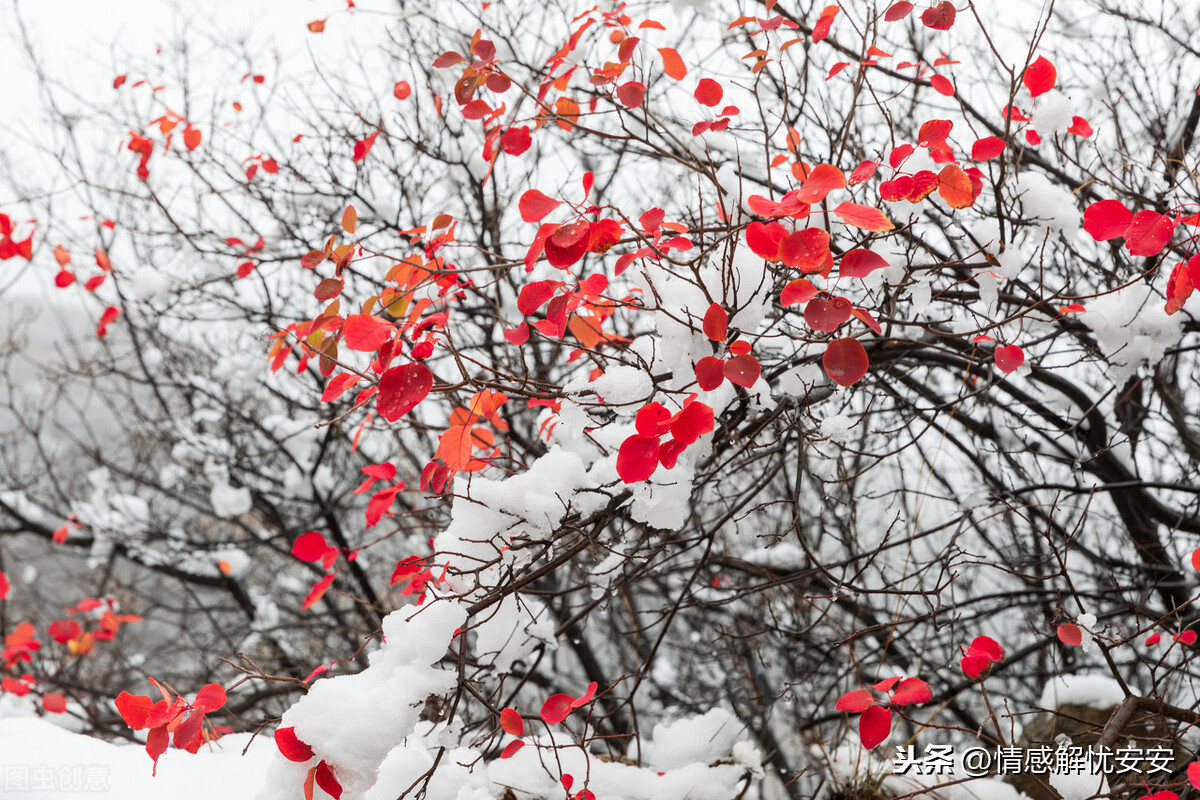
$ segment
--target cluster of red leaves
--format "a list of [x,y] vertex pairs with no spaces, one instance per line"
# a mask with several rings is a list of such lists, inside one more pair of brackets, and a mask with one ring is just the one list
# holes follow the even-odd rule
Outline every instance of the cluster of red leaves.
[[[598,685],[594,680],[588,686],[583,694],[577,697],[562,693],[551,695],[544,703],[540,712],[540,717],[547,726],[557,725],[564,721],[573,710],[589,703],[594,699]],[[525,724],[523,717],[514,708],[506,707],[500,713],[500,725],[503,731],[518,738],[507,745],[501,755],[502,759],[510,758],[524,746]],[[581,792],[576,798],[583,800],[584,796]],[[589,791],[585,800],[592,800]]]
[[916,677],[903,678],[893,677],[874,684],[870,689],[890,695],[886,701],[878,701],[868,689],[853,690],[842,695],[836,703],[836,709],[844,712],[861,714],[859,722],[859,733],[862,746],[871,750],[887,739],[891,729],[892,721],[891,709],[910,705],[926,703],[932,701],[932,690],[926,682]]
[[594,349],[610,342],[618,342],[624,340],[603,330],[603,326],[617,306],[603,297],[608,287],[608,278],[602,273],[597,273],[573,285],[564,281],[550,280],[534,281],[522,287],[518,297],[518,310],[527,317],[538,312],[545,306],[545,317],[530,324],[527,319],[515,327],[504,331],[505,340],[519,346],[528,340],[530,326],[549,338],[560,339],[569,331],[585,348]]
[[172,742],[178,748],[194,754],[204,742],[215,738],[230,729],[215,728],[209,732],[204,729],[205,715],[223,707],[226,701],[226,692],[219,684],[208,684],[200,689],[190,704],[180,696],[174,696],[153,677],[149,681],[161,692],[163,699],[157,702],[147,695],[134,695],[123,691],[115,700],[116,707],[126,724],[135,731],[148,730],[146,749],[153,761],[152,775],[156,773],[158,759]]
[[[336,800],[342,795],[342,787],[336,777],[333,767],[321,758],[317,764],[309,768],[303,788],[306,800],[312,800],[314,792],[314,783]],[[290,762],[305,764],[310,762],[316,757],[312,747],[298,738],[293,727],[283,727],[276,730],[274,740],[281,754]]]
[[[301,609],[306,610],[317,603],[325,594],[336,578],[335,565],[342,551],[328,543],[322,534],[310,531],[299,536],[292,545],[292,555],[305,562],[320,562],[326,573],[311,589],[302,604]],[[357,556],[356,551],[350,551],[346,553],[347,560],[354,560]]]
[[720,304],[714,302],[706,312],[703,322],[703,331],[708,339],[724,346],[728,359],[718,356],[706,356],[696,363],[695,371],[699,388],[706,391],[717,389],[727,378],[731,383],[747,388],[753,386],[760,376],[761,366],[757,359],[750,354],[750,344],[743,340],[731,341],[725,346],[728,338],[728,314]]
[[260,154],[256,154],[245,159],[243,163],[247,164],[245,171],[245,176],[247,181],[253,180],[257,173],[260,166],[263,171],[269,174],[274,174],[278,173],[278,163],[272,158],[264,156]]
[[[67,618],[56,620],[48,626],[47,635],[57,643],[66,646],[71,656],[84,656],[93,653],[97,641],[113,641],[123,624],[141,621],[141,616],[115,613],[116,603],[115,598],[108,598],[104,601],[94,598],[85,598],[76,605],[67,609],[72,614],[90,614],[96,621],[95,627],[88,631],[75,619]],[[32,663],[32,654],[41,650],[42,642],[36,637],[36,627],[30,622],[21,622],[11,633],[6,636],[0,658],[6,669],[12,669],[19,663]],[[6,598],[9,587],[7,579],[0,572],[0,599]],[[5,692],[10,689],[1,687]]]
[[[668,470],[673,469],[680,454],[700,437],[714,429],[714,414],[711,407],[696,400],[696,394],[687,396],[680,411],[672,415],[667,408],[656,402],[648,404],[638,411],[635,420],[636,433],[625,440],[619,449],[616,464],[617,473],[626,484],[645,481],[661,466]],[[672,438],[663,442],[662,437],[669,433]]]
[[390,581],[391,586],[401,585],[401,596],[409,596],[416,595],[416,605],[422,604],[425,599],[425,591],[428,584],[438,582],[439,578],[435,577],[426,564],[426,559],[419,556],[412,555],[400,560],[397,564]]
[[965,675],[973,679],[978,678],[990,669],[992,664],[1004,661],[1004,649],[993,639],[986,636],[979,636],[974,639],[969,647],[963,649],[963,657],[960,664]]
[[[65,288],[75,283],[77,279],[76,273],[66,268],[72,261],[72,256],[69,250],[61,244],[55,247],[53,254],[59,270],[54,279],[55,285],[59,288]],[[110,259],[104,250],[97,248],[94,252],[95,263],[99,271],[85,280],[82,285],[87,292],[94,292],[101,286],[112,271]]]
[[[1022,83],[1029,92],[1031,98],[1035,99],[1053,89],[1057,81],[1057,70],[1046,57],[1040,57],[1027,66],[1022,76]],[[1068,133],[1084,138],[1090,137],[1094,131],[1086,119],[1075,115],[1072,119],[1072,125],[1067,129]],[[1024,123],[1033,121],[1021,109],[1014,106],[1007,106],[1002,111],[1004,118],[1013,122]],[[1027,145],[1036,146],[1041,143],[1041,135],[1032,127],[1026,127],[1024,132]]]
[[28,261],[32,259],[32,233],[23,240],[18,241],[13,238],[14,226],[9,216],[4,214],[0,213],[0,260],[7,260],[18,256]]

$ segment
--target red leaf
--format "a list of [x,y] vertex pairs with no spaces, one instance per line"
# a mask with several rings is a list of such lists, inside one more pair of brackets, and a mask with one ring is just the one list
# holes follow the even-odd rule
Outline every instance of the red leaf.
[[803,202],[811,204],[819,202],[831,191],[844,188],[846,184],[845,178],[841,170],[831,164],[819,164],[814,167],[805,180],[798,194],[798,198]]
[[838,297],[818,296],[809,301],[804,313],[805,320],[813,330],[821,332],[833,332],[851,317],[852,305],[845,297]]
[[[364,160],[372,148],[380,132],[375,132],[363,139],[356,142],[354,148],[352,159],[355,163]],[[268,165],[268,162],[264,162],[262,167],[269,172],[275,172],[275,170]],[[273,160],[269,164],[274,165]]]
[[902,676],[895,676],[890,678],[884,679],[871,686],[871,688],[877,691],[890,693],[896,685],[898,683],[902,680]]
[[42,696],[42,707],[46,712],[59,714],[66,712],[66,699],[62,694],[56,693],[48,693]]
[[583,694],[572,701],[572,708],[577,708],[590,702],[593,698],[598,687],[598,683],[595,681],[591,681]]
[[308,23],[307,28],[311,33],[322,33],[325,28],[325,20],[316,20]]
[[1057,631],[1057,637],[1063,643],[1069,646],[1079,646],[1082,642],[1082,634],[1077,625],[1070,623],[1066,623],[1058,626]]
[[952,208],[959,209],[969,207],[974,201],[975,197],[971,180],[958,166],[951,164],[944,167],[938,175],[938,192],[943,201]]
[[290,726],[277,729],[274,737],[276,745],[283,756],[288,760],[293,762],[302,763],[309,761],[314,756],[314,752],[310,746],[300,740],[296,735],[295,728]]
[[629,81],[617,87],[616,91],[616,95],[619,101],[628,108],[636,108],[641,106],[644,102],[645,90],[644,84],[636,81]]
[[907,0],[900,0],[889,7],[884,16],[884,20],[889,22],[901,20],[910,14],[914,7],[912,3]]
[[139,695],[132,695],[123,690],[114,701],[117,709],[125,723],[135,731],[145,729],[147,716],[154,704],[149,696]]
[[664,71],[667,75],[675,80],[681,80],[687,75],[687,69],[677,51],[671,48],[660,48],[659,53],[662,59]]
[[1191,762],[1187,768],[1187,778],[1192,787],[1200,790],[1200,762]]
[[944,0],[935,6],[927,9],[921,14],[921,21],[927,27],[938,30],[947,30],[955,23],[956,11],[954,4],[948,0]]
[[1107,241],[1124,235],[1133,219],[1133,213],[1123,204],[1119,200],[1111,199],[1099,201],[1090,205],[1084,212],[1083,223],[1084,230],[1090,234],[1096,241]]
[[782,240],[779,252],[779,259],[787,266],[797,268],[804,272],[818,272],[824,269],[830,256],[829,235],[822,229],[813,227],[794,232]]
[[998,156],[1002,153],[1006,146],[1004,140],[994,136],[989,136],[977,140],[972,147],[971,159],[977,161],[984,161],[989,160]]
[[523,736],[525,732],[524,722],[520,714],[514,709],[510,707],[506,707],[501,711],[500,718],[500,724],[502,729],[509,734],[516,736]]
[[220,709],[225,705],[227,698],[226,692],[222,686],[213,682],[204,686],[197,693],[193,702],[194,706],[202,707],[206,713]]
[[616,464],[617,473],[626,484],[639,482],[648,479],[658,467],[659,438],[636,434],[626,439],[619,449]]
[[204,717],[204,709],[196,709],[179,725],[174,730],[174,743],[177,748],[193,753],[197,752],[202,743],[202,734],[201,730]]
[[560,723],[567,718],[572,709],[572,702],[574,698],[564,693],[559,693],[551,696],[545,702],[540,713],[541,718],[548,724],[552,725]]
[[813,43],[818,43],[825,39],[829,34],[833,22],[840,9],[838,5],[830,5],[825,7],[813,28],[812,35],[812,39]]
[[839,266],[839,276],[861,278],[865,277],[875,270],[890,266],[886,260],[879,254],[865,249],[854,249],[847,252],[842,256]]
[[705,106],[714,107],[719,104],[723,96],[723,88],[719,82],[709,78],[703,78],[699,82],[694,92],[694,96],[698,102]]
[[970,649],[979,651],[986,655],[994,661],[1001,661],[1004,657],[1004,651],[1000,644],[990,637],[984,636],[978,636],[971,642]]
[[525,192],[519,200],[519,209],[522,219],[526,222],[539,222],[560,205],[561,201],[554,200],[536,189],[532,189]]
[[872,695],[867,689],[857,689],[846,693],[839,697],[835,706],[836,710],[851,713],[862,713],[875,702]]
[[853,170],[848,180],[849,186],[854,186],[862,183],[871,178],[875,173],[878,163],[874,161],[864,160]]
[[561,281],[547,280],[528,283],[521,288],[518,298],[518,310],[525,315],[533,314],[553,296],[558,287],[563,285]]
[[330,380],[322,394],[321,402],[330,402],[337,399],[358,382],[359,376],[353,373],[342,373],[334,377]]
[[167,750],[169,743],[169,735],[166,726],[160,726],[154,728],[148,733],[145,747],[146,751],[151,757],[154,763],[152,770],[152,777],[156,776],[157,762],[159,757]]
[[551,265],[561,269],[566,269],[572,266],[580,260],[588,250],[591,225],[582,219],[578,221],[558,226],[545,241],[544,249],[547,260]]
[[932,701],[932,692],[930,686],[922,679],[915,677],[910,677],[901,681],[895,689],[891,696],[891,703],[895,706],[901,706],[926,703]]
[[405,489],[405,484],[401,482],[394,486],[386,488],[374,493],[369,501],[365,514],[367,527],[372,527],[377,524],[389,510],[398,494]]
[[368,314],[353,314],[346,318],[342,326],[343,341],[350,350],[369,352],[377,350],[395,334],[395,328],[392,323],[379,317]]
[[295,541],[291,551],[294,556],[302,561],[311,562],[320,560],[329,547],[323,535],[318,532],[307,532],[298,537]]
[[[65,644],[73,639],[79,638],[82,632],[82,628],[77,621],[69,619],[63,619],[51,623],[47,632],[50,637],[60,644]],[[3,573],[0,573],[0,599],[4,597],[3,582],[4,584]]]
[[671,419],[670,430],[674,440],[673,444],[685,447],[695,442],[700,436],[712,431],[714,427],[714,416],[712,408],[701,402],[686,403],[684,408]]
[[955,89],[954,85],[949,79],[944,76],[936,74],[930,77],[930,86],[941,95],[949,97],[955,95]]
[[747,354],[730,359],[724,365],[724,375],[732,383],[747,388],[752,387],[759,377],[761,372],[761,366],[755,357]]
[[1085,118],[1076,115],[1072,117],[1072,124],[1067,130],[1068,133],[1084,138],[1088,138],[1094,133],[1093,129]]
[[0,570],[0,600],[6,599],[10,591],[11,585],[4,572]]
[[381,416],[389,422],[394,422],[412,410],[430,393],[433,383],[433,375],[425,365],[420,363],[411,363],[387,370],[380,378],[377,408]]
[[890,230],[894,228],[893,223],[888,219],[881,210],[873,207],[847,202],[842,202],[833,211],[842,221],[849,225],[870,231],[879,232]]
[[1170,217],[1150,210],[1143,210],[1134,215],[1128,227],[1124,233],[1125,247],[1132,256],[1154,256],[1160,253],[1173,234],[1176,224]]
[[1191,562],[1193,569],[1200,570],[1200,548],[1198,548],[1193,551],[1191,558]]
[[860,740],[864,748],[872,749],[887,739],[890,733],[891,721],[891,714],[890,710],[880,705],[871,705],[863,713],[859,721],[859,728]]
[[776,222],[764,223],[756,221],[749,224],[746,229],[746,244],[755,254],[769,261],[774,261],[778,260],[783,238],[788,234],[787,230],[780,224]]
[[500,756],[501,759],[506,759],[510,758],[514,755],[525,745],[524,741],[518,739],[511,742],[505,747]]
[[818,292],[815,286],[805,278],[799,278],[789,282],[781,292],[780,303],[785,307],[810,301]]
[[661,436],[669,430],[671,415],[669,411],[659,403],[649,403],[636,413],[635,428],[642,436],[656,438]]
[[918,132],[918,144],[923,147],[930,147],[944,142],[953,128],[953,123],[948,120],[930,120],[922,124]]
[[323,596],[331,585],[336,575],[332,573],[326,575],[312,587],[302,604],[301,609],[306,610],[317,603]]
[[532,143],[531,131],[527,125],[508,129],[499,138],[500,147],[507,154],[515,157],[523,154],[529,149]]
[[696,363],[695,370],[697,381],[699,388],[705,391],[710,391],[720,386],[725,381],[724,362],[720,358],[709,356],[701,359]]
[[961,668],[966,676],[973,679],[978,677],[991,665],[992,661],[985,653],[969,651],[962,659],[960,663]]
[[1056,70],[1052,63],[1044,57],[1040,57],[1029,65],[1022,77],[1022,81],[1032,96],[1036,97],[1049,91],[1055,87],[1057,74]]
[[846,337],[830,342],[822,359],[822,365],[831,380],[840,385],[846,387],[853,385],[865,375],[869,366],[869,360],[865,349],[857,339]]
[[315,772],[315,780],[317,785],[328,794],[336,800],[340,798],[343,791],[339,781],[336,778],[331,767],[323,759],[317,766]]
[[529,337],[529,327],[526,322],[522,322],[517,328],[507,329],[503,332],[504,338],[510,343],[514,345],[520,345],[527,341]]
[[187,150],[192,151],[201,145],[202,135],[201,131],[188,125],[185,129],[183,135],[183,139]]
[[712,341],[724,343],[728,337],[728,315],[724,308],[718,303],[712,303],[706,313],[703,320],[703,331],[707,338]]
[[996,367],[1001,371],[1005,373],[1011,373],[1018,368],[1024,363],[1025,357],[1023,349],[1016,345],[1009,345],[996,348],[994,352],[994,359]]

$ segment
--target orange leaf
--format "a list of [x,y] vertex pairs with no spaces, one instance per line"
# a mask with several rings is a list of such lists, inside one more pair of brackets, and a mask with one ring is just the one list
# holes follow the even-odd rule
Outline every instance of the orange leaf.
[[353,205],[348,205],[342,217],[341,224],[344,230],[348,233],[352,234],[356,232],[357,222],[357,212]]
[[676,80],[681,80],[687,75],[687,69],[677,51],[672,48],[660,48],[659,53],[662,58],[664,71],[668,76]]

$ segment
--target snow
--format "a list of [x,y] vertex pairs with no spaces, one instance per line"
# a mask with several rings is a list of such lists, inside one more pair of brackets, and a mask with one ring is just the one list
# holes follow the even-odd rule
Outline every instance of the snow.
[[212,486],[210,496],[212,506],[217,516],[224,518],[233,518],[250,511],[252,504],[250,492],[246,487],[234,487],[227,483],[217,483]]
[[1111,677],[1099,675],[1060,675],[1048,682],[1041,695],[1040,706],[1051,711],[1067,705],[1075,705],[1099,709],[1109,709],[1118,705],[1125,699],[1125,694],[1118,683]]

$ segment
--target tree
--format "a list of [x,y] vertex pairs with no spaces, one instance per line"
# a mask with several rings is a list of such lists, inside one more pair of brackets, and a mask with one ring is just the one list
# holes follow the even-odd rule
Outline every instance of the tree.
[[[67,693],[98,732],[155,731],[150,749],[199,746],[206,716],[243,729],[280,718],[278,792],[363,792],[384,779],[400,793],[511,786],[534,795],[628,794],[642,780],[680,798],[698,785],[730,798],[764,778],[764,792],[805,798],[833,783],[900,794],[915,789],[858,751],[852,767],[807,768],[813,751],[844,765],[843,743],[1016,745],[1021,714],[1055,705],[1059,676],[1106,674],[1101,742],[1127,739],[1136,713],[1157,713],[1165,742],[1197,719],[1192,695],[1198,438],[1193,287],[1200,282],[1192,143],[1200,114],[1182,5],[1152,20],[1134,3],[1034,4],[1007,18],[973,4],[762,4],[684,9],[538,3],[538,11],[401,8],[360,75],[338,59],[272,75],[260,53],[228,53],[223,80],[192,81],[182,46],[152,64],[122,67],[112,87],[121,104],[65,111],[44,76],[70,197],[9,180],[25,202],[5,218],[3,256],[89,310],[88,345],[27,381],[11,381],[4,493],[5,554],[61,562],[72,576],[22,583],[7,602],[31,621],[68,585],[146,618],[112,638],[158,651],[141,664],[101,646],[92,661],[16,638],[5,658],[34,693]],[[351,4],[307,26],[315,44],[376,25]],[[136,692],[142,673],[164,679],[159,718]],[[228,704],[185,699],[209,682],[228,687]],[[404,769],[377,771],[397,746],[411,755]],[[90,142],[121,139],[119,155],[98,156]],[[1181,772],[1145,784],[1182,790]],[[27,349],[13,341],[10,376]]]

